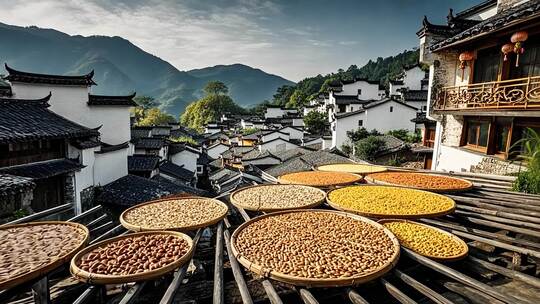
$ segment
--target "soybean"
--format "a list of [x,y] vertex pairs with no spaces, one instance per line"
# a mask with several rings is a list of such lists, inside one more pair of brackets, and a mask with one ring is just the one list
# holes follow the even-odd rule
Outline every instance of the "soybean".
[[313,187],[297,185],[285,185],[273,184],[271,185],[260,185],[246,188],[239,190],[232,195],[233,202],[248,210],[283,210],[301,208],[314,205],[325,200],[325,193],[318,189]]

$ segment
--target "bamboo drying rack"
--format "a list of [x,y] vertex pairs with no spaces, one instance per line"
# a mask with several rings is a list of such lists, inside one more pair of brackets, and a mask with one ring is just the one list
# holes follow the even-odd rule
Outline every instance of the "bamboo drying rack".
[[[222,202],[216,199],[208,198],[204,197],[190,196],[191,197],[172,198],[155,200],[140,204],[129,208],[124,211],[120,216],[120,222],[126,229],[137,232],[144,231],[159,231],[166,230],[185,231],[189,231],[210,226],[215,224],[222,220],[226,216],[228,212],[228,206]],[[179,200],[189,200],[191,199],[206,200],[213,203],[225,207],[224,212],[218,216],[205,222],[194,225],[188,226],[175,226],[168,228],[155,228],[137,225],[126,220],[125,215],[133,210],[137,208],[151,204],[157,204],[161,202]]]
[[462,252],[458,254],[452,256],[444,257],[434,255],[424,254],[404,245],[400,241],[400,245],[413,251],[426,257],[431,258],[438,261],[445,261],[447,262],[460,260],[464,258],[468,255],[468,245],[460,238],[451,233],[441,229],[426,224],[420,223],[413,221],[401,219],[383,219],[378,221],[378,223],[383,224],[391,222],[402,222],[409,223],[420,226],[430,229],[434,230],[450,237],[463,248]]
[[[313,184],[303,183],[296,181],[289,181],[282,178],[287,175],[289,175],[287,174],[282,175],[277,178],[277,182],[280,184],[296,184],[314,187],[323,188],[333,188],[341,186],[346,186],[361,182],[363,181],[363,177],[360,175],[351,173],[343,172],[332,172],[335,173],[346,174],[357,177],[354,179],[356,180],[345,182],[338,182],[326,184]],[[291,174],[300,173],[302,172],[295,172],[293,173],[288,173]],[[314,171],[303,171],[306,172],[316,172]],[[326,172],[329,173],[333,173],[331,172]]]
[[[82,231],[84,235],[84,239],[79,245],[63,256],[60,257],[46,265],[14,277],[0,283],[0,290],[6,289],[45,275],[49,272],[63,264],[70,261],[73,256],[87,244],[89,237],[89,231],[87,227],[81,224],[71,222],[57,221],[42,221],[40,222],[29,222],[29,223],[0,226],[0,230],[6,230],[14,228],[43,225],[65,225],[73,227]],[[37,254],[39,253],[32,253],[32,255]]]
[[[330,287],[353,286],[361,284],[382,276],[393,268],[397,263],[400,255],[399,242],[390,230],[372,220],[356,215],[344,212],[331,210],[313,209],[305,210],[293,210],[277,212],[256,217],[240,225],[234,232],[231,237],[231,246],[232,252],[236,259],[247,269],[261,276],[293,285],[311,287]],[[320,279],[316,278],[308,278],[289,275],[272,270],[253,263],[244,257],[238,250],[236,246],[236,241],[239,233],[247,226],[255,222],[268,217],[293,212],[320,212],[337,214],[370,224],[383,230],[393,243],[394,251],[392,258],[379,268],[367,274],[363,275],[341,278]]]
[[[407,189],[411,191],[425,192],[431,195],[450,199],[453,203],[451,208],[438,212],[427,213],[409,214],[387,214],[368,212],[363,212],[352,208],[348,208],[341,205],[337,203],[331,201],[330,196],[331,192],[340,189],[332,189],[327,194],[327,203],[333,208],[337,210],[354,213],[363,216],[371,218],[375,218],[384,219],[388,218],[401,219],[407,219],[430,218],[438,217],[449,214],[455,212],[456,204],[454,200],[443,195],[426,191],[414,189]],[[380,187],[392,187],[394,186],[376,185],[367,185],[365,186]],[[357,186],[360,187],[365,187],[363,186]]]
[[[88,247],[76,254],[71,261],[70,266],[70,271],[73,276],[80,281],[91,284],[119,284],[153,279],[159,277],[180,267],[190,260],[193,254],[193,240],[188,236],[186,234],[174,231],[148,231],[124,235],[105,240]],[[149,235],[170,235],[187,240],[189,247],[188,252],[179,259],[160,268],[140,273],[128,275],[107,275],[91,273],[78,267],[79,263],[83,256],[95,249],[103,246],[123,239],[132,238],[140,236],[147,236]]]
[[450,188],[442,189],[422,187],[404,184],[394,183],[378,180],[369,175],[365,176],[365,180],[371,183],[380,185],[400,187],[413,189],[433,192],[438,193],[455,193],[467,191],[471,190],[473,187],[473,183],[467,180],[460,178],[435,174],[420,173],[414,172],[395,172],[402,174],[411,174],[424,176],[427,178],[435,176],[443,178],[448,179],[459,181],[467,184],[469,186],[462,188]]
[[269,212],[273,212],[289,210],[304,209],[308,209],[316,207],[320,205],[325,202],[326,198],[326,192],[320,189],[313,187],[304,185],[292,184],[282,184],[285,185],[292,185],[300,187],[308,188],[316,190],[322,194],[322,199],[321,199],[309,204],[300,206],[285,208],[262,207],[256,208],[252,205],[247,204],[235,198],[236,194],[245,190],[253,188],[274,187],[279,187],[279,184],[262,184],[260,185],[256,185],[244,187],[235,191],[230,195],[230,199],[231,203],[235,206],[243,209],[252,211]]

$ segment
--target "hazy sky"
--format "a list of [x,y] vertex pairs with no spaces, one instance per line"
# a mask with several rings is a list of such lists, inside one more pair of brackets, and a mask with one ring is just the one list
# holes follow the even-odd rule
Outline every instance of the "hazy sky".
[[285,0],[281,1],[261,0],[188,0],[184,1],[162,0],[45,0],[36,1],[15,0],[0,0],[0,22],[23,26],[33,25],[60,30],[69,34],[122,36],[146,51],[166,60],[181,70],[185,70],[221,64],[243,63],[297,81],[308,76],[327,73],[354,64],[361,66],[372,58],[388,56],[418,46],[418,40],[415,34],[420,26],[423,15],[427,15],[432,21],[443,22],[451,6],[456,11],[472,6],[482,0]]

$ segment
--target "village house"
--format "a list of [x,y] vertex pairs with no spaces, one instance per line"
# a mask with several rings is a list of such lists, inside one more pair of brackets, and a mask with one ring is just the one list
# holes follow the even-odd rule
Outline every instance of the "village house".
[[279,106],[270,105],[266,105],[266,108],[264,116],[265,119],[272,118],[281,118],[289,114],[297,114],[299,110],[292,108],[286,108]]
[[183,168],[193,172],[202,171],[202,168],[198,168],[197,162],[200,157],[202,153],[200,148],[194,147],[186,143],[172,143],[169,147],[168,160],[174,164],[182,166]]
[[499,174],[508,174],[520,170],[518,162],[512,162],[521,149],[514,146],[525,134],[526,127],[540,131],[540,115],[538,97],[540,82],[540,35],[540,3],[536,1],[519,1],[515,0],[499,1],[494,0],[485,2],[455,14],[450,9],[446,25],[435,25],[424,18],[422,27],[417,34],[420,40],[420,61],[430,66],[429,104],[428,117],[436,120],[432,169],[447,171],[466,171]]

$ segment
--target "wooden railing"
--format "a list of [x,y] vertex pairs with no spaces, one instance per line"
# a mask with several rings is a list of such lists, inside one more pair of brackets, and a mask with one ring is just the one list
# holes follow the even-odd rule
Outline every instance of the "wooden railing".
[[524,78],[473,84],[459,86],[455,86],[445,87],[438,91],[436,99],[433,105],[434,111],[448,111],[478,109],[501,110],[507,109],[516,110],[536,110],[540,109],[540,76]]

